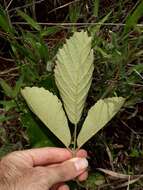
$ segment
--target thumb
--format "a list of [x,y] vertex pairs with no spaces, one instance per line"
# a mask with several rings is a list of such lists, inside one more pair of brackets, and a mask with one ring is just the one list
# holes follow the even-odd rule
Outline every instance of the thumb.
[[87,169],[88,165],[88,161],[84,158],[73,158],[69,160],[55,166],[49,167],[47,167],[47,181],[49,186],[50,184],[50,187],[57,183],[62,182],[63,182],[73,179],[82,173]]

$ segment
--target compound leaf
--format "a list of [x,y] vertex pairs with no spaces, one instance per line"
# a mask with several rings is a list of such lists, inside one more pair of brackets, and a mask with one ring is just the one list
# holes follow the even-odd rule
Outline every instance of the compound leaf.
[[65,109],[69,119],[73,124],[77,124],[80,119],[84,105],[91,83],[92,79],[92,75],[94,67],[93,62],[93,51],[91,48],[91,37],[88,36],[87,32],[82,31],[80,32],[75,32],[73,36],[69,39],[67,40],[62,49],[61,48],[57,54],[57,58],[55,70],[55,77],[56,83],[63,101]]
[[86,142],[101,129],[109,122],[112,118],[120,109],[124,103],[125,99],[121,97],[113,97],[111,98],[101,99],[90,109],[86,118],[84,122],[81,130],[77,139],[77,143],[79,148]]
[[30,108],[32,112],[36,114],[43,123],[50,129],[52,133],[58,137],[63,143],[67,148],[70,144],[71,138],[70,132],[68,126],[67,119],[63,110],[61,102],[57,97],[47,90],[43,89],[45,88],[31,87],[25,87],[21,92],[23,96]]

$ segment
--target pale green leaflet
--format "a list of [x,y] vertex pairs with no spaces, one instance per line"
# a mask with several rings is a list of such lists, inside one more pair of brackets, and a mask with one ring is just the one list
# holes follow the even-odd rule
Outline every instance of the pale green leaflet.
[[[63,110],[61,102],[57,97],[47,90],[46,90],[43,88],[34,87],[30,88],[31,87],[25,87],[21,92],[26,101],[33,113],[35,113],[44,124],[64,143],[67,148],[70,144],[71,138],[70,132],[68,126],[67,119]],[[66,135],[64,135],[65,132]]]

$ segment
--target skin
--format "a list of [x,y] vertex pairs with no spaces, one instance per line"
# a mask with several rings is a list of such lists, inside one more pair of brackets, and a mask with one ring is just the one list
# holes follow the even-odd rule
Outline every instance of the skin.
[[[38,149],[33,149],[21,151],[17,151],[9,154],[3,158],[0,163],[0,189],[7,190],[69,190],[69,188],[64,182],[77,178],[80,181],[86,180],[88,175],[86,169],[86,168],[78,170],[75,165],[75,159],[72,159],[72,154],[69,150],[62,148],[40,148]],[[80,160],[87,157],[87,154],[85,150],[79,150],[76,154],[77,159]]]

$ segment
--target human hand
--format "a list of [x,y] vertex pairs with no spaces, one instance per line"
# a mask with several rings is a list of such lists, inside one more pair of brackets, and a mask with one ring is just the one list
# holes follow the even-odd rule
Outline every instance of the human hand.
[[86,158],[87,154],[85,150],[79,150],[77,153],[76,158],[72,158],[72,153],[66,149],[62,148],[40,148],[38,149],[33,149],[21,151],[17,151],[9,154],[3,158],[0,163],[0,189],[5,190],[49,190],[50,188],[53,190],[69,190],[68,186],[63,183],[76,177],[81,181],[87,179],[87,173],[86,169],[88,165]]

